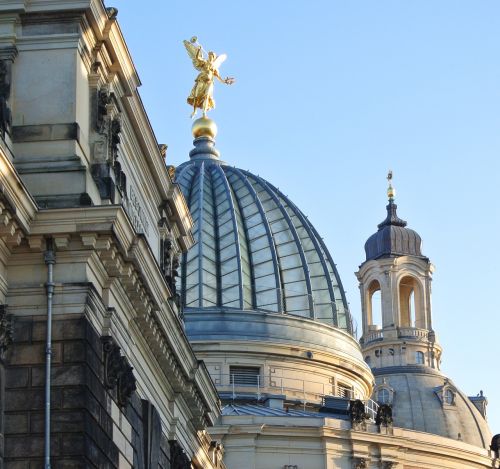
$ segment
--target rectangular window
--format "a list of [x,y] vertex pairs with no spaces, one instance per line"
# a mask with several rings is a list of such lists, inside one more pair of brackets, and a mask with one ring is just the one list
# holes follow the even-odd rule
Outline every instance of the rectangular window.
[[260,384],[260,367],[234,366],[230,366],[230,384],[241,385],[248,385],[255,386]]
[[338,384],[337,385],[337,393],[338,397],[346,398],[347,399],[351,399],[352,397],[352,388],[347,385],[340,383]]

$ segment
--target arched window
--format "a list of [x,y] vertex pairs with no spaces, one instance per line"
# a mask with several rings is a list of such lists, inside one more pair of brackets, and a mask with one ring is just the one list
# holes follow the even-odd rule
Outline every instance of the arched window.
[[454,393],[450,388],[446,389],[444,395],[444,399],[445,403],[449,405],[453,405],[455,400],[455,395]]
[[371,358],[370,356],[366,356],[365,359],[366,365],[367,363],[370,367],[371,362]]
[[419,318],[417,319],[418,312],[417,309],[417,297],[418,293],[417,289],[418,285],[415,278],[408,276],[404,276],[399,283],[399,299],[400,323],[402,327],[421,327]]
[[378,390],[377,395],[377,399],[378,403],[383,404],[391,403],[390,402],[390,393],[388,389],[386,388],[382,388]]
[[370,284],[368,291],[368,306],[367,304],[368,311],[368,315],[367,317],[369,326],[382,326],[382,312],[381,291],[380,284],[377,280],[373,280]]
[[417,364],[424,364],[425,362],[425,357],[423,352],[419,351],[418,352],[417,350],[415,358]]

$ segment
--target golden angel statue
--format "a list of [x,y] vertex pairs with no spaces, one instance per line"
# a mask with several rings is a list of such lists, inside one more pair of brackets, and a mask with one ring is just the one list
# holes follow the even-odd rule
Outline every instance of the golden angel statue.
[[210,50],[205,58],[203,47],[197,43],[197,38],[193,37],[188,41],[183,41],[187,51],[193,62],[194,67],[200,72],[196,78],[195,83],[187,100],[188,104],[193,105],[193,111],[190,117],[194,117],[199,107],[202,111],[205,118],[208,110],[215,108],[215,102],[213,96],[214,79],[216,78],[223,83],[230,85],[234,83],[234,78],[226,77],[224,80],[219,74],[218,68],[227,58],[226,54],[217,55]]

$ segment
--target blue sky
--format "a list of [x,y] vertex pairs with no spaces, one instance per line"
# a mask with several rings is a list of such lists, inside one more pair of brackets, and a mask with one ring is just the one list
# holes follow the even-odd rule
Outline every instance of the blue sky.
[[400,216],[424,238],[423,251],[436,266],[433,285],[433,322],[443,349],[443,370],[467,395],[475,395],[482,389],[489,400],[488,417],[493,433],[500,433],[500,374],[498,370],[499,267],[500,193],[500,1],[431,0],[275,1],[180,2],[116,0],[111,4],[119,9],[118,18],[143,84],[140,92],[159,141],[168,144],[168,163],[177,165],[186,160],[192,144],[187,98],[196,74],[181,42],[196,34],[205,49],[229,54],[220,74],[237,77],[234,86],[217,85],[215,92],[217,107],[210,115],[219,125],[217,146],[226,162],[265,177],[289,196],[317,227],[335,259],[355,318],[361,324],[359,293],[354,272],[364,259],[364,243],[385,215],[387,169],[393,169]]

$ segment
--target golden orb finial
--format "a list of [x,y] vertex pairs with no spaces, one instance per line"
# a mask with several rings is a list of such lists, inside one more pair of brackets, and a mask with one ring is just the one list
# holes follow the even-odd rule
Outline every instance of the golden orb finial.
[[195,120],[192,125],[192,133],[195,138],[203,137],[207,137],[215,139],[218,130],[216,124],[213,120],[206,117],[202,117]]
[[392,170],[389,170],[387,177],[388,183],[387,195],[389,199],[389,201],[393,201],[395,197],[396,193],[395,189],[392,186],[392,181],[393,175]]

